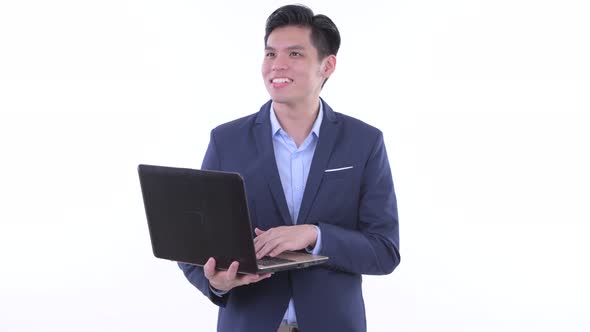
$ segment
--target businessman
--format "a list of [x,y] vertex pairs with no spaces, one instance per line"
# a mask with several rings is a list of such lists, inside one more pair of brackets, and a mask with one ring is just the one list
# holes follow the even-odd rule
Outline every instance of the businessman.
[[233,262],[227,271],[216,270],[213,257],[202,267],[179,263],[187,279],[219,307],[217,331],[304,331],[366,331],[366,319],[361,284],[363,274],[382,275],[391,273],[400,262],[397,208],[392,178],[382,134],[379,130],[351,117],[335,112],[320,96],[321,89],[336,68],[336,57],[340,44],[340,34],[332,20],[323,15],[315,15],[307,6],[289,5],[278,9],[267,18],[262,76],[270,98],[258,112],[222,125],[212,130],[209,145],[202,165],[203,169],[239,172],[245,180],[250,215],[256,236],[254,242],[257,257],[275,256],[286,250],[302,250],[331,257],[327,263],[309,268],[262,275],[237,275],[238,262]]

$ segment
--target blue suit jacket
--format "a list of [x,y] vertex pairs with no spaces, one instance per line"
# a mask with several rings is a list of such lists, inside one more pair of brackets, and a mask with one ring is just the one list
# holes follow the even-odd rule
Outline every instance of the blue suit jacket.
[[[400,261],[397,208],[392,179],[382,135],[379,130],[353,118],[335,112],[323,101],[324,113],[319,140],[312,162],[298,218],[297,224],[314,224],[320,227],[322,236],[321,254],[331,258],[327,263],[311,268],[276,273],[271,277],[260,282],[235,288],[221,298],[211,293],[201,267],[179,263],[189,281],[219,306],[218,331],[238,331],[275,332],[282,320],[290,298],[294,299],[298,325],[302,331],[366,331],[366,319],[361,284],[363,274],[381,275],[391,273]],[[221,125],[213,130],[202,167],[206,169],[239,172],[245,180],[252,226],[265,230],[277,226],[292,225],[274,157],[269,111],[271,104],[270,100],[255,114]],[[352,167],[332,173],[324,170]]]

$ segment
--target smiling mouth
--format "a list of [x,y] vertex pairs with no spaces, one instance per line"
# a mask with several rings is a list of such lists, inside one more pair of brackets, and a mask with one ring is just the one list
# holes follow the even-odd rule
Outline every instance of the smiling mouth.
[[271,83],[276,84],[283,84],[292,83],[293,81],[292,79],[286,78],[273,78],[275,79],[271,79]]

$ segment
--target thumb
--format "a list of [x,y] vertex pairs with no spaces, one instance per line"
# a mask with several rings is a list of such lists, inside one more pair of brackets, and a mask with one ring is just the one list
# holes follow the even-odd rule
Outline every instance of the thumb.
[[255,232],[257,236],[262,234],[266,231],[263,231],[257,228],[255,228]]

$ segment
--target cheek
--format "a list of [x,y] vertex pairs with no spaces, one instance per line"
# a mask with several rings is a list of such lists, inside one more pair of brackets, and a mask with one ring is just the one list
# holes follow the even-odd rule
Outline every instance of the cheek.
[[263,63],[261,67],[261,73],[263,77],[267,75],[270,71],[271,66],[265,63]]
[[261,71],[263,75],[269,74],[272,70],[272,63],[269,61],[264,60],[263,59],[262,64],[260,67],[260,71]]

